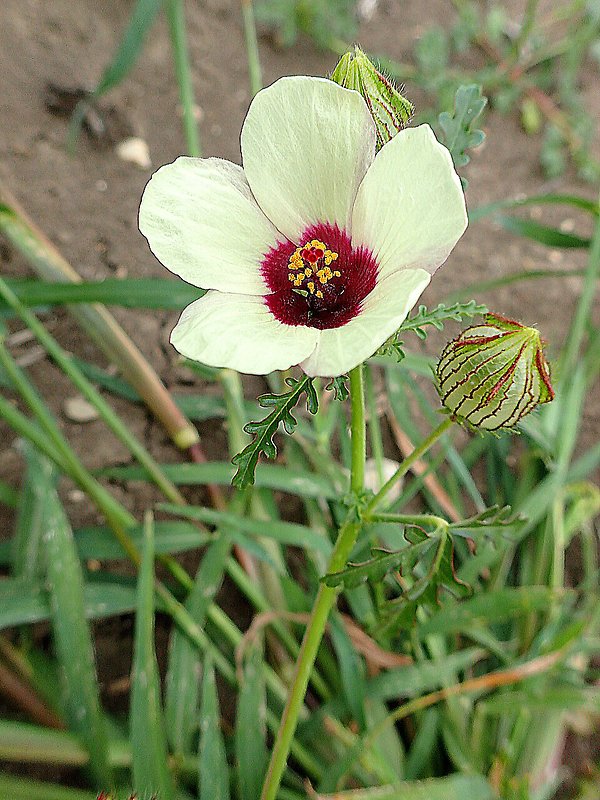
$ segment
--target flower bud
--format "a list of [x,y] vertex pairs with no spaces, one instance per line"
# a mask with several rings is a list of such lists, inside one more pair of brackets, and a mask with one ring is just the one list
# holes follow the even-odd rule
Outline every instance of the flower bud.
[[494,314],[488,314],[483,324],[469,327],[445,347],[436,368],[437,387],[443,404],[457,419],[488,430],[512,427],[538,405],[552,400],[555,396],[550,381],[549,367],[543,354],[542,342],[538,330]]
[[330,79],[342,86],[359,92],[365,99],[376,126],[377,140],[377,151],[389,141],[409,122],[414,110],[413,105],[400,94],[386,77],[378,71],[363,51],[355,47],[353,52],[348,52],[342,57],[331,75]]

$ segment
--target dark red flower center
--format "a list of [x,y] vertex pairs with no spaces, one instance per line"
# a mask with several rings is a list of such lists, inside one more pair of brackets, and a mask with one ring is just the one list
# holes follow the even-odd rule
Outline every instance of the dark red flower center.
[[261,267],[262,274],[271,293],[265,299],[269,309],[276,319],[285,324],[297,326],[301,325],[321,329],[340,327],[359,314],[364,300],[375,287],[378,269],[377,263],[371,251],[363,246],[353,248],[350,236],[336,225],[328,223],[319,223],[308,228],[301,237],[299,246],[287,240],[278,243],[265,255]]

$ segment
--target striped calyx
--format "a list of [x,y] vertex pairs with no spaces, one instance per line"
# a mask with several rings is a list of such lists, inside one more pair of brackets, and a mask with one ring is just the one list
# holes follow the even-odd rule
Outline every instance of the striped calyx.
[[376,127],[376,149],[378,150],[407,125],[414,111],[414,107],[373,64],[362,50],[357,47],[343,55],[329,78],[343,87],[357,91],[364,97]]
[[537,330],[495,314],[488,314],[483,324],[469,327],[445,347],[436,368],[437,388],[444,406],[458,421],[489,430],[512,427],[539,404],[550,402],[554,397],[548,365],[543,354],[542,340]]

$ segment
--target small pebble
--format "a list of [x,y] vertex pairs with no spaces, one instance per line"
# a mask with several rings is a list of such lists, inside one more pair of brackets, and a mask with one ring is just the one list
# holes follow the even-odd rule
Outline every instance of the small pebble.
[[146,170],[152,166],[147,142],[143,139],[139,137],[130,137],[120,142],[116,147],[116,152],[119,158],[123,160],[134,164],[140,168]]
[[97,419],[99,416],[97,409],[81,396],[77,396],[69,398],[64,402],[63,409],[65,415],[68,420],[79,423],[86,423]]

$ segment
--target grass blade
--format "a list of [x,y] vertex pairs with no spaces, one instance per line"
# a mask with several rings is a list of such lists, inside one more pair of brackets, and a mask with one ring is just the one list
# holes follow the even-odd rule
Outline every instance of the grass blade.
[[302,525],[274,520],[258,520],[228,512],[222,512],[198,506],[190,507],[181,507],[162,503],[157,505],[158,509],[173,514],[215,525],[223,526],[235,532],[263,538],[273,539],[284,544],[313,549],[328,555],[331,551],[331,543],[323,536]]
[[235,740],[235,744],[237,775],[241,800],[256,800],[260,795],[268,760],[266,745],[266,700],[262,664],[262,648],[254,641],[247,651],[247,658],[244,666],[237,706]]
[[97,794],[76,789],[69,788],[46,782],[14,777],[7,775],[0,775],[0,799],[5,800],[50,800],[97,800]]
[[508,588],[486,593],[458,603],[449,603],[425,622],[417,626],[419,636],[424,637],[434,634],[450,634],[469,629],[478,625],[502,621],[512,617],[548,608],[558,597],[567,596],[568,592],[555,590],[546,586],[523,586],[518,588]]
[[32,582],[41,577],[43,570],[43,563],[41,557],[42,538],[45,528],[47,508],[50,501],[49,497],[55,490],[57,475],[54,465],[40,454],[38,450],[25,440],[22,444],[26,460],[26,469],[23,488],[21,492],[15,532],[10,549],[11,553],[12,573],[15,577],[22,577],[25,581]]
[[134,65],[141,51],[146,36],[154,22],[156,15],[162,4],[162,0],[137,0],[134,9],[117,50],[111,62],[104,72],[98,84],[93,91],[94,96],[98,97],[118,85],[124,78]]
[[483,776],[471,775],[452,775],[447,777],[403,783],[395,785],[374,787],[338,792],[330,795],[324,794],[314,794],[315,800],[468,800],[496,800],[496,796],[488,782]]
[[70,727],[80,738],[90,755],[90,769],[98,786],[106,788],[113,784],[107,756],[107,734],[100,705],[91,635],[85,615],[83,576],[73,540],[72,531],[56,492],[48,492],[46,499],[46,531],[42,540],[47,562],[47,580],[51,606],[55,648],[63,684],[65,713]]
[[[295,471],[278,465],[258,464],[254,482],[257,488],[266,488],[317,499],[335,500],[338,496],[335,488],[323,477],[302,471]],[[194,485],[212,483],[223,485],[229,485],[235,469],[230,462],[211,462],[202,464],[161,464],[160,466],[165,475],[177,485]],[[115,480],[144,480],[144,470],[135,466],[105,468],[98,472],[99,475]]]
[[[192,747],[192,738],[198,723],[198,706],[200,686],[201,654],[185,635],[175,628],[171,636],[166,684],[165,707],[165,719],[168,738],[174,752],[190,752]],[[185,607],[198,626],[204,627],[208,610],[221,584],[226,563],[230,553],[231,543],[228,535],[222,534],[208,549],[198,569],[193,588],[186,600]]]
[[[59,304],[98,303],[129,308],[136,308],[170,310],[180,310],[204,295],[205,291],[182,282],[169,279],[153,278],[106,279],[101,281],[70,283],[11,278],[5,281],[23,304],[27,306],[50,306]],[[5,301],[0,300],[0,311],[7,307]]]
[[[21,579],[5,579],[0,582],[0,630],[12,627],[50,620],[51,612],[48,594],[40,584],[25,584]],[[130,612],[135,608],[135,591],[133,587],[108,581],[101,581],[84,585],[84,604],[86,619],[100,619]]]
[[154,526],[151,512],[147,512],[144,521],[144,550],[138,578],[137,605],[132,673],[132,685],[130,715],[130,726],[133,757],[133,783],[136,792],[142,795],[156,794],[163,800],[175,800],[174,788],[167,760],[167,746],[164,722],[160,699],[160,681],[154,646]]
[[229,772],[226,757],[225,746],[221,729],[218,697],[217,693],[214,668],[211,660],[207,659],[205,664],[202,685],[199,756],[199,800],[229,800],[230,796],[229,781]]
[[585,238],[572,234],[563,232],[558,229],[543,225],[534,221],[506,215],[500,215],[494,218],[505,230],[547,246],[557,248],[588,248],[591,242],[590,238]]

